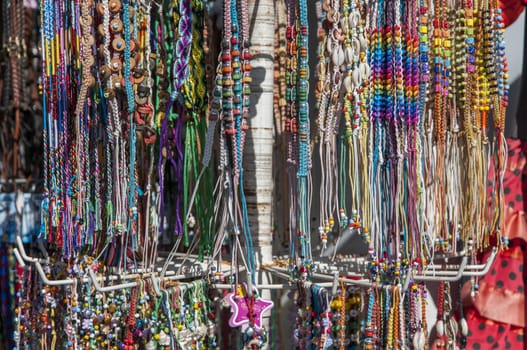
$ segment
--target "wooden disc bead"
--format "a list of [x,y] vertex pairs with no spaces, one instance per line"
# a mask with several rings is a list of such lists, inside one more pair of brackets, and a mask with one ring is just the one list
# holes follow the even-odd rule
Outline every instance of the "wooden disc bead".
[[115,37],[112,42],[112,46],[116,51],[121,52],[125,49],[125,44],[124,40],[120,37]]
[[120,0],[110,0],[109,4],[108,5],[110,11],[114,13],[116,13],[121,10],[122,5]]
[[110,68],[113,72],[117,72],[121,70],[122,67],[122,63],[120,59],[118,58],[113,58],[110,62]]
[[119,33],[121,32],[123,28],[123,24],[121,20],[119,19],[113,19],[110,23],[110,30],[114,33]]
[[111,71],[109,67],[104,65],[99,70],[100,73],[102,78],[105,79],[109,78]]

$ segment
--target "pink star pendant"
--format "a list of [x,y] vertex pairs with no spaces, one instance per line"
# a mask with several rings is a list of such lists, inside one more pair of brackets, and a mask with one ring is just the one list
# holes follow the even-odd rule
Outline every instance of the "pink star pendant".
[[[229,326],[233,327],[244,326],[243,329],[250,323],[249,312],[249,305],[250,299],[232,292],[227,294],[226,298],[231,307],[232,314],[229,320]],[[252,311],[254,323],[254,327],[257,331],[261,329],[263,313],[275,306],[273,302],[269,300],[265,300],[260,297],[256,297],[252,307]]]

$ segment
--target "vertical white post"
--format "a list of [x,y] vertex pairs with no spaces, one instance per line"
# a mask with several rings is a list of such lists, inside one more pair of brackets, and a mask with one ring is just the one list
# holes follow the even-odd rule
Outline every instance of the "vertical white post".
[[274,31],[274,0],[248,0],[248,6],[250,26],[252,60],[251,109],[250,128],[247,136],[246,149],[244,156],[244,171],[245,189],[250,215],[249,219],[253,236],[257,264],[264,264],[272,261],[272,210],[273,177],[272,168],[273,147],[274,139],[273,100]]
[[[243,163],[244,167],[245,192],[250,216],[249,220],[252,234],[255,253],[255,261],[258,266],[272,262],[272,238],[273,160],[274,131],[273,108],[274,26],[274,0],[248,0],[249,25],[252,60],[251,109],[250,128],[247,135],[246,146]],[[270,283],[270,276],[258,269],[257,283],[262,284]],[[261,295],[266,299],[270,299],[270,291],[260,290]],[[269,314],[264,320],[264,325],[269,331]]]

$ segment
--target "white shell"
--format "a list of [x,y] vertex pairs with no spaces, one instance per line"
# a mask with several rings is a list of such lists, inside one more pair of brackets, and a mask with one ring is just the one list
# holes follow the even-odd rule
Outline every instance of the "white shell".
[[326,49],[328,53],[329,54],[331,55],[333,51],[333,44],[332,40],[330,40],[328,39],[326,43]]
[[343,84],[347,92],[350,93],[352,90],[352,86],[351,77],[348,75],[347,74],[343,80]]
[[461,333],[463,336],[467,336],[468,334],[468,326],[467,322],[465,318],[462,318],[460,321]]
[[189,228],[191,228],[191,229],[195,227],[196,223],[196,219],[195,218],[191,213],[187,218],[186,222]]
[[344,53],[341,46],[340,45],[336,47],[336,48],[332,53],[332,60],[334,65],[339,66],[343,64],[344,62]]
[[159,342],[158,340],[159,345],[166,346],[170,345],[170,336],[167,335],[164,331],[160,331],[160,335]]
[[213,322],[209,322],[208,327],[208,335],[212,337],[212,335],[213,337],[216,331],[216,327],[214,323]]
[[360,42],[357,38],[353,37],[351,41],[351,46],[353,49],[353,54],[354,54],[353,58],[357,60],[359,60],[361,50],[360,46]]
[[449,321],[449,325],[451,330],[453,334],[457,334],[458,330],[458,324],[454,318],[452,316]]
[[191,347],[192,337],[187,335],[184,337],[179,337],[177,338],[180,344],[183,349],[187,349]]
[[419,350],[424,350],[425,340],[423,333],[421,330],[420,330],[416,332],[413,338],[413,342],[414,349]]
[[[201,337],[205,337],[207,334],[207,326],[203,324],[199,326],[198,326],[196,330],[195,329],[195,334],[196,334]],[[191,337],[191,334],[189,334],[189,337]]]
[[151,340],[146,344],[145,349],[148,350],[156,350],[156,345],[153,340]]
[[361,83],[360,70],[357,68],[355,68],[352,73],[352,76],[353,84],[355,87],[359,87]]
[[367,67],[366,63],[362,62],[359,66],[359,70],[362,81],[364,81],[368,76]]
[[365,35],[360,35],[359,37],[360,47],[362,51],[365,51],[366,50],[368,45],[367,46],[367,42],[364,36]]
[[436,324],[436,332],[438,337],[442,337],[445,333],[444,322],[442,320],[438,320]]
[[346,18],[344,17],[343,16],[340,20],[340,25],[343,32],[343,33],[347,33],[348,31],[348,22]]
[[358,12],[354,11],[355,12],[350,13],[349,18],[349,24],[351,28],[356,28],[360,22],[360,15]]
[[371,74],[371,68],[367,62],[362,63],[364,64],[365,68],[365,75],[363,77],[364,80],[366,80],[370,78]]
[[353,59],[354,51],[353,53],[353,48],[350,46],[349,46],[345,48],[345,58],[347,63],[352,63]]

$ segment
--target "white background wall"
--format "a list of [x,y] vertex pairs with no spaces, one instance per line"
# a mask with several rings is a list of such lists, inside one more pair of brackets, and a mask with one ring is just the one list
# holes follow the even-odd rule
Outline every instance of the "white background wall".
[[[511,87],[510,94],[510,102],[507,116],[506,129],[507,136],[512,137],[517,137],[519,133],[525,137],[527,130],[518,130],[518,124],[516,120],[521,84],[520,79],[522,71],[524,30],[525,18],[525,10],[520,17],[511,25],[506,30],[505,37],[506,55],[509,65],[509,83]],[[522,118],[527,118],[527,116],[523,116]]]

